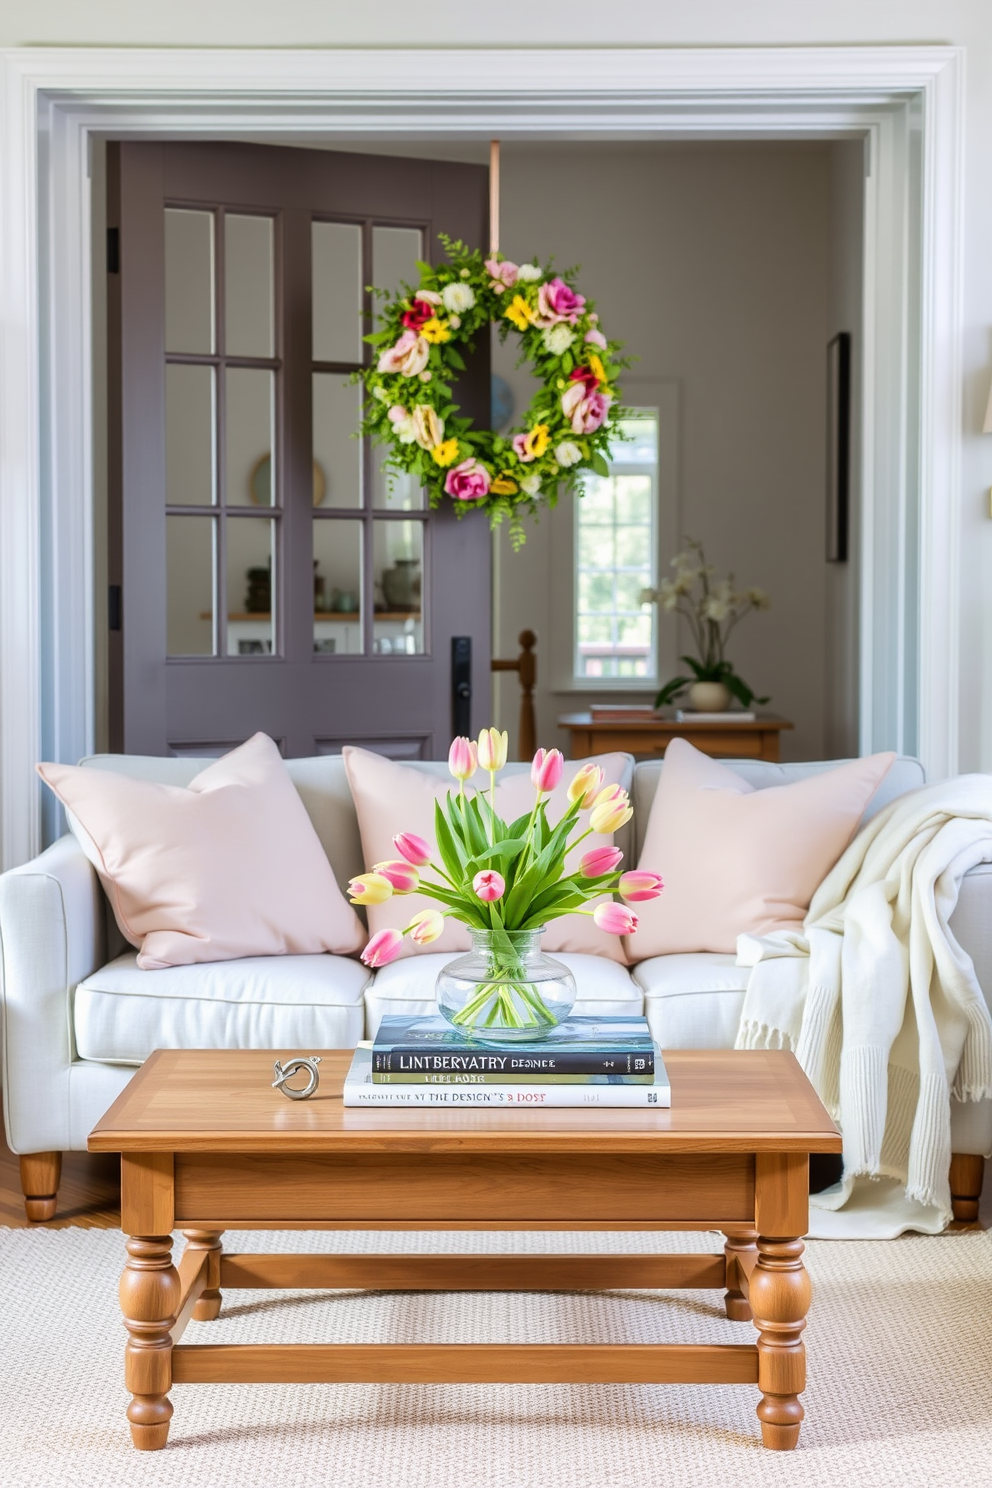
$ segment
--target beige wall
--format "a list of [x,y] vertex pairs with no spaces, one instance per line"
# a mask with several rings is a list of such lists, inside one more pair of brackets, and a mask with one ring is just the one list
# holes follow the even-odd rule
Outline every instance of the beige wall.
[[988,488],[992,480],[992,440],[980,432],[992,371],[992,197],[988,187],[988,161],[992,145],[992,7],[987,0],[817,0],[799,5],[793,0],[697,0],[633,0],[620,12],[593,0],[575,0],[566,8],[555,0],[504,0],[500,6],[454,4],[452,0],[423,0],[415,6],[395,0],[380,0],[373,8],[306,0],[176,0],[164,7],[123,0],[7,0],[0,10],[0,45],[354,46],[675,46],[955,44],[967,47],[963,413],[964,442],[960,496],[962,520],[961,567],[962,677],[960,722],[962,769],[992,768],[992,581],[992,523],[988,518]]
[[[596,298],[603,325],[638,360],[623,384],[627,402],[652,401],[645,383],[661,380],[677,384],[679,457],[676,489],[665,490],[660,561],[664,574],[682,535],[700,539],[718,572],[733,570],[739,583],[764,587],[773,598],[771,612],[749,616],[731,641],[730,655],[747,681],[797,726],[783,741],[788,758],[819,758],[825,753],[826,571],[824,556],[824,410],[829,291],[830,203],[833,154],[844,147],[827,144],[744,142],[505,148],[502,170],[502,245],[509,257],[552,256],[562,265],[582,259],[581,288]],[[573,552],[557,512],[531,529],[523,552],[513,556],[504,535],[497,540],[497,652],[513,656],[519,629],[527,625],[540,635],[539,729],[542,740],[554,739],[558,713],[584,707],[594,694],[569,692],[567,648],[555,647],[553,632],[564,617],[554,611]],[[666,616],[659,619],[663,652],[671,661],[690,647],[689,635]],[[527,397],[527,376],[514,371],[515,351],[510,343],[495,351],[495,367]],[[498,681],[500,724],[513,728],[517,703],[513,680]]]

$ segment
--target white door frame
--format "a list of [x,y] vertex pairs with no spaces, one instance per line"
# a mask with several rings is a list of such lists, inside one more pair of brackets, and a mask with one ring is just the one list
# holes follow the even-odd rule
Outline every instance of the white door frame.
[[396,139],[603,139],[865,137],[868,143],[865,200],[861,748],[910,749],[938,776],[956,772],[958,756],[958,704],[963,190],[963,50],[951,46],[684,50],[244,51],[21,49],[0,51],[0,840],[4,867],[26,860],[40,847],[39,792],[32,766],[42,755],[71,761],[92,748],[94,711],[89,156],[90,136],[283,137],[289,142]]

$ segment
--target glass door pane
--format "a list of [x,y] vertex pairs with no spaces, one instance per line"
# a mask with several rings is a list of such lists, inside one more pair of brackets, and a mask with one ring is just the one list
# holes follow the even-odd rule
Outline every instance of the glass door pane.
[[268,519],[232,516],[227,518],[225,526],[228,624],[227,655],[270,655],[275,649],[276,576],[275,522]]
[[381,654],[415,655],[424,652],[422,610],[424,528],[422,522],[374,520],[373,561],[375,584],[375,616],[373,630],[373,650]]
[[224,217],[225,309],[225,329],[226,351],[228,356],[271,357],[274,346],[274,266],[273,221],[269,217],[228,214]]
[[171,656],[211,656],[217,653],[215,617],[216,613],[216,592],[215,588],[217,523],[213,517],[166,516],[167,654]]
[[312,308],[313,360],[356,365],[362,362],[363,342],[362,312],[363,296],[362,271],[362,230],[360,224],[313,221],[311,232],[312,262]]
[[358,520],[340,520],[315,518],[313,523],[314,585],[314,651],[324,655],[360,654],[363,650],[362,522]]
[[214,212],[167,208],[165,214],[165,351],[192,354],[211,354],[214,350],[215,302],[214,287]]

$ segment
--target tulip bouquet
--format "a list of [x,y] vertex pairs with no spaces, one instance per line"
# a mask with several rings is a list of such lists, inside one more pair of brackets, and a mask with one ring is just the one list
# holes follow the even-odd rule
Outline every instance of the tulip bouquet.
[[[623,853],[612,845],[591,846],[568,873],[565,860],[591,833],[612,834],[632,817],[627,791],[606,783],[602,768],[590,763],[578,771],[567,788],[567,809],[556,824],[548,820],[548,798],[561,781],[565,760],[558,749],[536,751],[530,771],[536,795],[530,811],[506,823],[496,810],[496,777],[507,761],[507,735],[489,727],[476,741],[456,737],[449,751],[449,768],[459,787],[435,804],[436,849],[421,836],[401,832],[393,840],[399,858],[379,863],[350,882],[352,903],[380,904],[393,895],[417,892],[433,899],[440,907],[415,914],[403,930],[385,929],[372,936],[361,957],[367,966],[380,967],[397,957],[405,935],[423,946],[439,938],[447,915],[463,922],[486,950],[489,973],[454,1015],[441,1005],[454,1024],[476,1032],[514,1030],[530,1034],[549,1031],[559,1019],[528,972],[520,948],[527,939],[535,940],[548,920],[574,913],[590,915],[599,928],[616,936],[636,933],[639,918],[630,905],[657,897],[665,886],[657,872],[620,870]],[[480,770],[488,776],[488,784],[477,790],[468,785]]]

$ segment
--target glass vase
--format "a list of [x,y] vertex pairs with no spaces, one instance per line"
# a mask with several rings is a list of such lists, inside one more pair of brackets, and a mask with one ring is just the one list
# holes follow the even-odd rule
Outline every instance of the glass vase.
[[541,928],[524,931],[470,929],[473,950],[444,966],[437,978],[436,995],[439,1011],[452,1025],[468,1037],[501,1041],[541,1039],[551,1033],[571,1012],[576,996],[575,980],[566,966],[540,951]]

